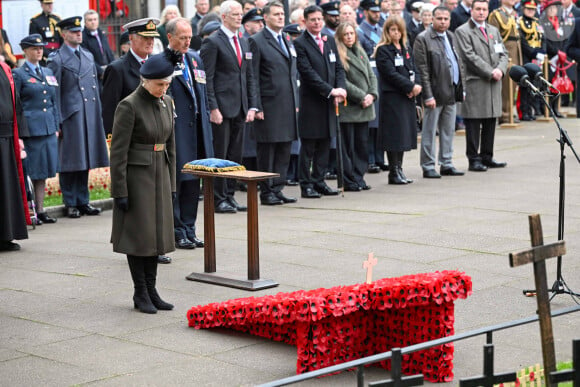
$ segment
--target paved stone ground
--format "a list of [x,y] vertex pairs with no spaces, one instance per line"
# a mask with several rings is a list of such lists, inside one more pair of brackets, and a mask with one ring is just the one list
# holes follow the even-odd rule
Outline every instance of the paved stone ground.
[[[532,123],[518,130],[497,130],[496,159],[508,161],[508,168],[434,180],[421,179],[417,150],[406,154],[405,171],[416,182],[408,186],[388,186],[386,174],[368,175],[367,181],[373,188],[369,191],[316,200],[299,200],[298,204],[273,207],[260,207],[262,277],[278,280],[280,287],[254,293],[184,280],[191,271],[203,271],[203,249],[174,252],[172,265],[160,266],[158,282],[162,297],[176,304],[176,310],[147,316],[132,310],[132,284],[124,256],[112,253],[109,241],[111,210],[99,216],[74,220],[61,218],[57,224],[38,227],[22,245],[22,252],[0,254],[0,386],[57,385],[97,385],[102,386],[165,385],[226,386],[253,385],[295,374],[296,348],[227,330],[195,330],[187,327],[186,310],[194,305],[236,298],[362,282],[366,276],[361,263],[372,250],[380,263],[374,269],[375,278],[459,268],[473,277],[474,295],[456,303],[456,333],[533,315],[536,309],[535,299],[522,297],[522,289],[534,287],[531,265],[513,269],[508,265],[508,253],[530,247],[527,214],[541,213],[546,244],[556,240],[557,230],[559,148],[554,124]],[[580,166],[567,149],[566,239],[568,250],[562,269],[569,287],[580,292],[580,206],[579,202]],[[538,325],[534,324],[496,333],[496,371],[512,371],[541,362]],[[216,215],[218,270],[245,273],[245,215]],[[484,336],[456,343],[454,386],[461,377],[481,374]],[[553,319],[558,361],[571,359],[571,339],[580,338],[580,313]],[[329,386],[356,384],[355,374],[350,372],[301,384]],[[464,136],[455,138],[455,166],[466,171]],[[580,142],[580,120],[562,120],[573,141]],[[552,301],[552,310],[576,305],[568,295],[559,295]],[[378,369],[367,369],[368,381],[384,379],[387,373]],[[556,260],[548,263],[549,285],[555,280]],[[299,195],[297,187],[286,188],[286,194]],[[200,208],[200,237],[203,225]]]

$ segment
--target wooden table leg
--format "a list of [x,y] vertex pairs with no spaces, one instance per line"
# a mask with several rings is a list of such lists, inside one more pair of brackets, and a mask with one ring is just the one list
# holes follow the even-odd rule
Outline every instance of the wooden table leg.
[[203,179],[204,205],[204,272],[209,273],[216,273],[216,257],[215,234],[215,225],[214,214],[215,210],[214,205],[214,177],[206,177]]
[[259,269],[259,241],[258,218],[258,206],[257,183],[256,181],[247,181],[247,205],[248,209],[247,216],[247,237],[248,271],[248,280],[257,280],[260,278]]

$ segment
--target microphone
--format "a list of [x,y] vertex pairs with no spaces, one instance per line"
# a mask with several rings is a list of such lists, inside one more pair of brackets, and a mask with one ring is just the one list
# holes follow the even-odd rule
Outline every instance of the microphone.
[[530,78],[526,69],[520,66],[515,65],[510,68],[509,74],[510,78],[521,86],[521,87],[528,88],[532,91],[532,93],[537,95],[541,95],[540,91],[530,82]]
[[550,82],[543,77],[543,73],[541,69],[538,65],[535,64],[530,62],[530,63],[525,64],[524,67],[527,71],[529,77],[534,79],[535,80],[539,80],[549,88],[555,90],[559,92]]

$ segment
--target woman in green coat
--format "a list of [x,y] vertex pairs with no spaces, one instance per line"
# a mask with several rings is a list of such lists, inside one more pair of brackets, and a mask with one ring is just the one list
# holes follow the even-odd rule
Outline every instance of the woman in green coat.
[[151,57],[140,69],[142,83],[135,91],[120,102],[116,110],[113,127],[110,157],[111,161],[111,195],[114,199],[113,218],[111,241],[115,252],[126,254],[135,289],[134,298],[134,306],[144,313],[154,314],[159,310],[170,310],[174,307],[160,298],[155,287],[157,272],[157,256],[174,251],[173,218],[172,198],[175,191],[175,170],[174,112],[172,99],[165,94],[171,82],[174,66],[163,53]]
[[345,191],[358,191],[371,189],[364,180],[364,175],[367,169],[368,159],[368,150],[367,146],[369,133],[368,123],[375,118],[374,102],[378,96],[377,81],[365,52],[359,44],[355,25],[351,22],[346,22],[339,25],[335,34],[335,38],[340,59],[346,72],[347,106],[340,106],[340,114],[344,186]]

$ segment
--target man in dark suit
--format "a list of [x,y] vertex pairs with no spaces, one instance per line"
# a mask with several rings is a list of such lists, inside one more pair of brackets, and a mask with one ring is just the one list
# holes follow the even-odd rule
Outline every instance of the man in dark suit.
[[[253,122],[257,103],[255,96],[255,83],[252,70],[252,54],[247,41],[239,36],[238,32],[241,26],[242,16],[242,7],[237,1],[227,0],[221,4],[220,11],[223,23],[219,29],[203,41],[200,53],[206,68],[206,83],[210,114],[213,130],[213,141],[215,157],[240,163],[242,158],[243,140],[243,130],[245,122]],[[214,199],[217,213],[233,213],[247,210],[246,206],[240,205],[234,198],[235,180],[215,179]]]
[[84,15],[84,21],[85,27],[83,31],[83,41],[81,46],[92,53],[96,64],[98,77],[102,87],[102,80],[105,69],[109,64],[115,60],[114,55],[109,45],[108,39],[99,27],[99,14],[94,10],[88,10]]
[[451,16],[451,22],[449,30],[453,32],[460,26],[469,20],[471,14],[471,10],[472,0],[461,0],[458,6],[452,11]]
[[110,64],[106,69],[103,78],[103,91],[102,95],[103,107],[103,120],[105,132],[108,135],[112,132],[114,114],[119,102],[134,91],[138,87],[140,80],[140,75],[139,71],[141,66],[153,51],[154,38],[160,36],[156,30],[156,25],[159,24],[159,19],[139,19],[126,24],[122,28],[129,32],[129,36],[131,48],[128,53]]
[[210,4],[209,0],[197,0],[195,3],[196,11],[195,15],[191,18],[192,36],[199,35],[199,31],[197,27],[200,20],[209,12]]
[[562,5],[562,11],[564,20],[578,18],[580,17],[580,8],[577,7],[572,0],[563,0],[561,1]]
[[190,40],[192,36],[190,21],[184,18],[175,18],[166,24],[167,35],[170,49],[182,55],[182,61],[178,66],[168,92],[173,98],[176,116],[174,129],[175,133],[176,153],[176,197],[173,203],[174,229],[176,248],[189,249],[205,246],[203,242],[197,238],[195,224],[197,217],[200,188],[200,180],[192,175],[181,173],[182,166],[190,161],[204,158],[213,157],[212,137],[205,84],[205,73],[202,60],[199,55],[189,50]]
[[267,27],[249,39],[250,45],[253,55],[254,74],[258,85],[257,89],[258,111],[254,123],[257,142],[257,148],[258,170],[277,173],[281,176],[261,183],[260,197],[262,205],[271,205],[296,202],[296,198],[286,196],[281,192],[285,185],[292,141],[297,139],[297,116],[298,100],[296,78],[296,52],[294,47],[282,30],[284,26],[284,5],[275,0],[267,4],[263,14]]
[[101,210],[90,205],[88,178],[89,170],[109,166],[108,152],[103,132],[100,97],[94,61],[91,53],[81,48],[82,37],[81,16],[64,19],[57,24],[63,34],[64,42],[60,49],[50,55],[48,61],[48,66],[55,75],[59,88],[57,99],[60,110],[61,127],[59,139],[59,181],[68,218],[78,218],[82,215],[99,215]]
[[[580,18],[575,19],[575,27],[573,32],[570,36],[566,45],[566,52],[569,57],[577,62],[576,66],[577,70],[577,86],[580,79],[580,66],[577,65],[580,63]],[[576,94],[576,113],[578,118],[580,118],[580,98]]]
[[297,53],[297,67],[301,78],[299,120],[301,145],[299,167],[301,193],[303,198],[318,198],[322,195],[337,195],[338,191],[329,187],[324,181],[324,174],[328,166],[330,141],[331,137],[336,136],[336,128],[335,105],[343,102],[346,98],[346,88],[345,73],[337,53],[336,43],[333,38],[321,33],[323,25],[322,9],[317,6],[309,6],[304,11],[306,31],[298,38],[294,42]]

